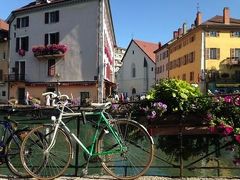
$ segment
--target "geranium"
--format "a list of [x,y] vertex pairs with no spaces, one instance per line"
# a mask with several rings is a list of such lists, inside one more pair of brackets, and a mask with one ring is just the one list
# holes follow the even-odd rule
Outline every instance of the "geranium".
[[18,52],[19,55],[21,56],[25,56],[25,50],[23,49],[19,49]]
[[62,53],[63,55],[67,50],[67,49],[66,45],[60,44],[50,44],[52,45],[42,46],[37,46],[32,48],[32,52],[34,53],[34,56],[47,55],[58,54]]

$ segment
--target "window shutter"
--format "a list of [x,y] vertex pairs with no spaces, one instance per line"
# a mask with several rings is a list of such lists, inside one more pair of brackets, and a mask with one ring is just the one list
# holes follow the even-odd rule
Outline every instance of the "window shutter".
[[219,37],[219,32],[216,32],[216,37]]
[[18,38],[16,38],[16,52],[18,52],[19,48],[19,43],[20,39]]
[[26,39],[26,41],[25,44],[26,42],[25,47],[25,51],[28,51],[29,49],[29,37],[24,38]]
[[29,17],[27,15],[26,20],[26,27],[30,26],[29,25]]
[[205,58],[206,60],[210,58],[210,49],[209,48],[205,48]]
[[45,13],[45,24],[48,24],[49,22],[49,13]]
[[20,18],[17,18],[17,28],[20,28]]
[[230,32],[230,37],[234,37],[234,32],[232,32],[234,31]]
[[230,58],[236,57],[235,56],[235,49],[234,48],[230,48]]
[[56,34],[56,44],[59,44],[59,36],[60,36],[58,31]]
[[209,32],[205,32],[205,36],[208,37],[210,36],[210,33]]
[[45,46],[48,45],[48,34],[45,34],[44,44]]
[[220,57],[220,48],[218,48],[216,49],[217,53],[217,58],[219,61]]
[[59,11],[56,11],[56,22],[59,22]]

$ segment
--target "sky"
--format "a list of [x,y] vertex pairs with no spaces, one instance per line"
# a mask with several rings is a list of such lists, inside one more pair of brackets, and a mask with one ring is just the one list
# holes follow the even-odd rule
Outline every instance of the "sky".
[[[148,42],[158,43],[160,41],[162,45],[172,39],[174,31],[181,27],[184,22],[187,23],[189,29],[194,22],[197,11],[202,12],[203,22],[217,15],[223,15],[223,7],[229,7],[230,11],[230,17],[240,19],[240,0],[110,0],[113,24],[117,46],[124,48],[127,48],[132,39],[136,39]],[[9,16],[12,11],[21,7],[35,0],[1,0],[0,13],[0,18],[4,20]]]

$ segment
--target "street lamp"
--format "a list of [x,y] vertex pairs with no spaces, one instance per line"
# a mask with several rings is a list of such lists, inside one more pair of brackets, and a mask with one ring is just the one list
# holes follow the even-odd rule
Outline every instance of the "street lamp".
[[58,73],[54,75],[56,76],[55,77],[57,81],[56,92],[57,90],[57,95],[59,95],[59,88],[60,82],[59,84],[60,74]]

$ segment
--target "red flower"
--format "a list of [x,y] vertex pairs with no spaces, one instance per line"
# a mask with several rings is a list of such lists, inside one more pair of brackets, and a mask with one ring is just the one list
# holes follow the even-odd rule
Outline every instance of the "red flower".
[[235,134],[235,139],[240,145],[240,134],[236,135]]
[[19,49],[18,52],[19,55],[21,56],[25,56],[25,50],[23,49]]

